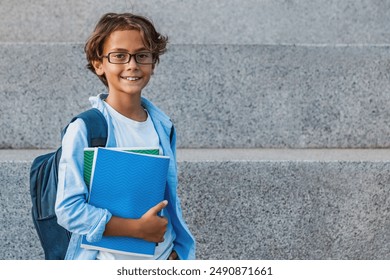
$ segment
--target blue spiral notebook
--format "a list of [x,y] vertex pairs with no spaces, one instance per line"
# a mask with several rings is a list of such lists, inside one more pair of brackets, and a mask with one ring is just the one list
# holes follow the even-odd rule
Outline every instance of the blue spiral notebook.
[[[95,148],[90,183],[89,203],[97,207],[108,209],[113,215],[125,218],[139,218],[151,208],[164,199],[164,195],[167,177],[169,162],[169,157],[156,155],[145,154],[102,148]],[[88,249],[102,250],[114,253],[127,254],[138,256],[153,256],[156,244],[142,239],[126,237],[103,236],[101,240],[97,242],[88,242],[84,235],[82,239],[81,247]]]
[[[84,180],[87,186],[89,187],[90,185],[90,181],[92,173],[92,169],[94,161],[94,153],[96,149],[97,148],[84,148]],[[109,149],[127,151],[137,153],[159,155],[160,153],[159,147],[110,147],[106,149]]]

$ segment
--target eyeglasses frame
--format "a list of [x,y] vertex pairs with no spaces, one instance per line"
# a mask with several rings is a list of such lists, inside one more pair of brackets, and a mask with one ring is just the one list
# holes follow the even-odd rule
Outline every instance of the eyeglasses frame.
[[[103,58],[107,58],[108,62],[112,64],[128,64],[131,60],[133,56],[134,58],[136,63],[142,65],[151,65],[155,64],[157,59],[156,58],[152,52],[139,52],[134,54],[128,53],[130,52],[120,51],[113,51],[115,52],[110,52],[106,55],[100,56]],[[110,55],[113,53],[125,53],[129,55],[129,58],[127,62],[119,63],[114,63],[110,61]],[[152,63],[141,63],[137,61],[136,55],[143,54],[143,53],[152,54],[153,58]]]

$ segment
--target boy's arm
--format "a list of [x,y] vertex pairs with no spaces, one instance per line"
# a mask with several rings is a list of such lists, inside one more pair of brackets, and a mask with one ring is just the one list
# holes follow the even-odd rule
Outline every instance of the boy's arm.
[[111,213],[105,209],[95,207],[87,203],[88,189],[84,181],[83,172],[84,147],[88,146],[86,127],[84,121],[78,119],[69,125],[62,141],[62,153],[59,165],[58,176],[58,182],[57,197],[55,209],[58,223],[72,233],[87,235],[89,241],[96,241],[101,239],[106,223],[111,219]]
[[104,235],[111,236],[123,236],[134,237],[143,239],[147,241],[155,242],[159,243],[164,241],[164,235],[166,231],[168,222],[166,218],[158,216],[158,213],[164,208],[165,208],[168,202],[165,200],[158,204],[147,211],[141,218],[137,219],[129,219],[112,216],[105,228]]

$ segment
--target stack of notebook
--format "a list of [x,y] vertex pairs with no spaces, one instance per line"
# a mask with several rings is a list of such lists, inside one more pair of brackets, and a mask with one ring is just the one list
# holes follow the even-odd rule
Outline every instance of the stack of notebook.
[[[166,184],[169,161],[169,157],[159,155],[159,149],[158,148],[86,148],[84,151],[84,179],[90,191],[89,198],[89,203],[94,206],[107,209],[115,216],[135,219],[139,218],[152,207],[164,200],[164,195]],[[138,238],[105,236],[98,242],[88,242],[84,236],[82,240],[81,248],[104,250],[109,252],[142,256],[153,256],[156,244]]]

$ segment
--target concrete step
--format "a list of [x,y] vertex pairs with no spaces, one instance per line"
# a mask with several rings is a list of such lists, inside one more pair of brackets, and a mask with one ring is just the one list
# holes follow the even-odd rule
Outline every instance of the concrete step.
[[113,0],[101,1],[88,0],[84,1],[71,0],[63,1],[41,0],[42,1],[19,0],[17,5],[12,1],[2,1],[0,12],[0,41],[5,42],[84,42],[103,13],[110,12],[131,12],[142,13],[153,19],[156,25],[161,32],[169,35],[172,43],[179,44],[293,44],[377,44],[390,43],[389,22],[388,11],[390,7],[389,1],[384,0],[363,0],[359,1],[349,0],[340,1],[336,0],[325,1],[315,0],[286,1],[282,0],[248,0],[244,1],[236,0],[195,1],[167,0],[117,1]]
[[[369,150],[351,149],[322,150],[258,149],[193,149],[178,150],[180,193],[184,215],[198,243],[197,259],[389,259],[390,201],[390,149]],[[41,259],[43,255],[31,221],[28,174],[32,158],[44,152],[40,150],[0,150],[0,212],[0,238],[0,259]]]
[[[377,46],[317,45],[173,45],[162,58],[149,85],[143,93],[169,114],[177,127],[179,147],[184,148],[390,148],[388,132],[390,124],[390,70],[389,65],[390,45]],[[0,111],[0,148],[56,148],[60,142],[60,131],[72,116],[89,107],[88,97],[106,90],[100,81],[86,69],[82,44],[60,43],[2,43],[0,47]]]

